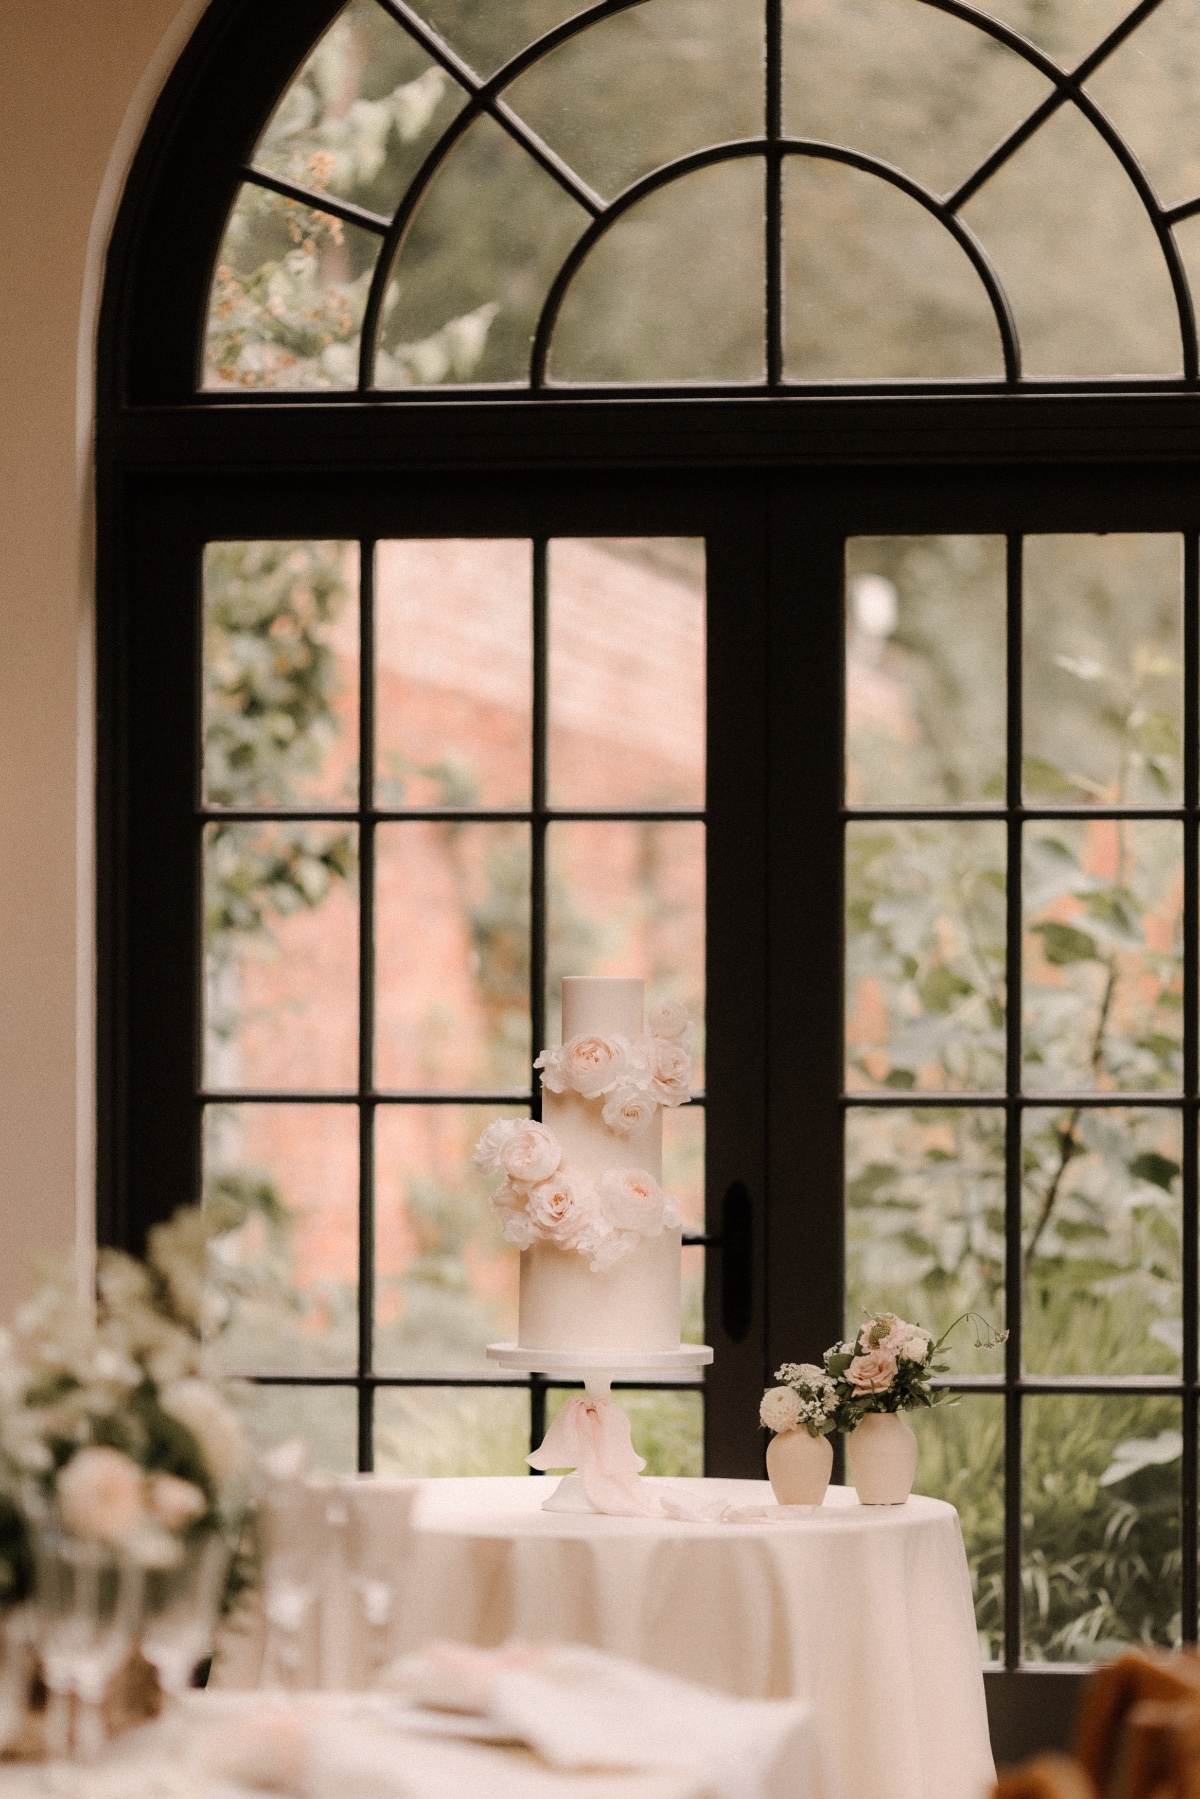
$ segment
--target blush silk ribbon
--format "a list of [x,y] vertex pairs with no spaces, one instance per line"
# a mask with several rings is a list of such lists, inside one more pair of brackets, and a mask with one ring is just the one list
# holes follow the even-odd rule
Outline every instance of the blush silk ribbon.
[[576,1393],[569,1398],[550,1426],[540,1447],[525,1458],[537,1470],[574,1468],[588,1502],[596,1513],[615,1516],[666,1518],[681,1522],[712,1523],[776,1523],[821,1517],[821,1507],[784,1505],[738,1506],[723,1502],[695,1503],[675,1491],[652,1492],[638,1478],[646,1463],[632,1447],[630,1419],[611,1399]]
[[597,1513],[620,1516],[662,1516],[658,1501],[642,1487],[638,1477],[646,1462],[633,1450],[629,1417],[609,1399],[578,1393],[569,1398],[551,1424],[540,1447],[525,1459],[535,1469],[574,1468],[589,1503]]

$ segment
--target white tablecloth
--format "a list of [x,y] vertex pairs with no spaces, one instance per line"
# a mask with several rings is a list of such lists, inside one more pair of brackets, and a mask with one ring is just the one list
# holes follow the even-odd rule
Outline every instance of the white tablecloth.
[[[978,1799],[994,1776],[969,1576],[957,1513],[944,1502],[915,1496],[900,1508],[860,1507],[852,1489],[831,1488],[820,1511],[802,1520],[756,1524],[704,1524],[543,1512],[547,1481],[515,1477],[430,1480],[420,1490],[412,1577],[402,1627],[406,1647],[439,1636],[490,1646],[512,1637],[585,1642],[677,1675],[747,1697],[806,1697],[813,1705],[826,1780],[836,1799]],[[649,1484],[742,1505],[772,1503],[766,1482],[708,1480]]]
[[[396,1650],[416,1649],[437,1636],[490,1647],[511,1638],[584,1643],[739,1696],[804,1698],[812,1704],[825,1783],[832,1799],[979,1799],[994,1776],[969,1577],[957,1513],[944,1502],[915,1496],[900,1508],[860,1507],[852,1489],[830,1488],[824,1507],[806,1517],[763,1523],[701,1523],[543,1512],[550,1481],[524,1477],[433,1479],[421,1484]],[[690,1499],[759,1506],[774,1504],[767,1482],[715,1480],[648,1482]],[[252,1631],[224,1657],[221,1684],[253,1685],[257,1663]]]

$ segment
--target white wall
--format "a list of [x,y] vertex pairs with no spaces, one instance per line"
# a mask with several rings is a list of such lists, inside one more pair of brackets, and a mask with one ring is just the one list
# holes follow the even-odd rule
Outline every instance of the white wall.
[[92,351],[104,252],[128,164],[159,89],[205,5],[197,0],[0,0],[0,157],[5,193],[0,242],[0,1319],[28,1284],[34,1260],[78,1254],[85,1265],[93,1227],[93,917],[91,527]]

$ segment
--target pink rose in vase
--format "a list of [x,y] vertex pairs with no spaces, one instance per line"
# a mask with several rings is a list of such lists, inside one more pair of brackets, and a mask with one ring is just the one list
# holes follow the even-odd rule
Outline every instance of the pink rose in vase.
[[897,1360],[894,1352],[881,1347],[855,1357],[845,1370],[845,1378],[852,1386],[855,1396],[885,1393],[892,1387],[897,1371]]

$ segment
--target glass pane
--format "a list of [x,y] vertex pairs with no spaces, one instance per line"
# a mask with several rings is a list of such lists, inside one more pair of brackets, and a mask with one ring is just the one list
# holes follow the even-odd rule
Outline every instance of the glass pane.
[[549,784],[552,804],[557,806],[655,808],[705,804],[705,555],[703,539],[634,539],[554,540],[549,550]]
[[505,0],[505,5],[478,4],[478,0],[418,0],[414,8],[479,74],[488,74],[552,28],[579,11],[579,0]]
[[861,823],[847,827],[846,1081],[849,1088],[980,1090],[1001,1088],[1004,1078],[1005,957],[1005,834],[1003,824],[961,822]]
[[404,1090],[528,1088],[530,1047],[529,1004],[530,831],[525,825],[418,822],[380,826],[376,836],[376,1080],[382,1088]]
[[204,552],[204,796],[206,804],[239,808],[355,805],[357,797],[359,613],[357,545],[337,542],[262,541],[209,543]]
[[[705,1112],[698,1104],[662,1110],[663,1140],[663,1187],[677,1202],[685,1232],[703,1233],[705,1226]],[[705,1248],[691,1247],[682,1250],[682,1341],[704,1343],[704,1308]]]
[[520,540],[411,540],[380,542],[376,552],[377,759],[376,800],[381,807],[512,807],[529,805],[532,702],[532,651],[531,546]]
[[308,1443],[312,1471],[351,1475],[357,1469],[357,1394],[354,1388],[266,1386],[240,1387],[237,1404],[255,1448],[264,1451],[298,1438]]
[[299,823],[208,825],[202,834],[206,919],[205,1084],[208,1089],[261,1089],[265,1091],[346,1090],[356,1086],[358,1066],[358,963],[357,828]]
[[1180,1637],[1179,1532],[1181,1431],[1178,1401],[1129,1395],[1116,1398],[1073,1395],[1026,1398],[1024,1410],[1023,1477],[1024,1545],[1022,1580],[1024,1595],[1024,1657],[1037,1661],[1085,1663],[1110,1659],[1131,1644],[1177,1645]]
[[[855,5],[825,6],[811,0],[784,0],[785,134],[848,146],[890,162],[937,193],[950,192],[1046,94],[1049,84],[1014,53],[967,24],[924,6],[897,6],[889,0],[855,0]],[[846,254],[836,234],[823,247],[831,259]]]
[[730,5],[727,0],[657,0],[653,6],[637,6],[598,23],[566,43],[517,80],[506,94],[511,105],[596,190],[611,197],[642,175],[690,151],[715,143],[759,135],[763,128],[763,23],[761,7]]
[[1170,1110],[1073,1110],[1031,1110],[1024,1115],[1022,1227],[1024,1284],[1023,1355],[1028,1370],[1044,1374],[1178,1374],[1182,1346],[1180,1177],[1182,1134],[1180,1115]]
[[249,183],[240,189],[220,247],[208,313],[203,386],[208,389],[270,389],[278,391],[354,388],[357,381],[360,332],[371,276],[382,240],[373,233]]
[[[701,168],[646,196],[620,218],[589,253],[566,295],[555,331],[549,368],[554,380],[567,382],[757,381],[764,377],[764,172],[758,156]],[[720,243],[720,255],[703,258],[703,277],[698,279],[697,246]]]
[[1179,799],[1182,720],[1182,541],[1177,535],[1106,535],[1029,537],[1024,542],[1025,785],[1029,796],[1054,802],[1159,805]]
[[792,379],[809,381],[846,378],[1002,376],[1005,368],[997,319],[978,274],[948,231],[916,201],[880,177],[824,158],[789,157],[784,172],[784,224],[786,259],[785,372]]
[[1005,675],[1006,562],[1004,540],[996,536],[857,537],[847,542],[846,797],[850,805],[950,804],[1004,798],[1006,708]]
[[518,1252],[507,1244],[487,1201],[498,1182],[475,1168],[470,1160],[483,1129],[496,1118],[528,1116],[527,1109],[405,1105],[380,1107],[376,1115],[376,1368],[393,1371],[486,1370],[485,1345],[517,1338]]
[[1167,270],[1154,230],[1124,170],[1096,132],[1072,106],[1060,107],[963,208],[962,219],[978,234],[996,266],[1014,309],[1027,375],[1050,377],[1176,374],[1181,366],[1179,324]]
[[529,1390],[493,1385],[477,1389],[427,1389],[379,1388],[375,1397],[375,1468],[380,1475],[398,1477],[427,1477],[530,1474],[524,1459],[530,1448]]
[[349,1370],[357,1361],[358,1187],[358,1113],[352,1106],[239,1104],[208,1106],[203,1123],[204,1193],[218,1285],[232,1299],[228,1325],[213,1346],[224,1369],[245,1372]]
[[[646,1476],[671,1476],[698,1477],[703,1474],[703,1392],[617,1389],[613,1398],[629,1418],[634,1449],[646,1460]],[[548,1426],[570,1394],[560,1389],[547,1393],[546,1417]]]
[[374,0],[351,0],[301,69],[277,107],[254,154],[254,166],[308,188],[327,192],[389,217],[430,146],[466,96]]
[[1153,184],[1160,201],[1167,205],[1191,198],[1200,188],[1200,147],[1194,129],[1195,97],[1200,81],[1200,7],[1195,0],[1173,0],[1150,15],[1087,82],[1087,90],[1119,130]]
[[981,1661],[1001,1661],[1004,1651],[1004,1401],[997,1396],[963,1395],[928,1412],[911,1413],[920,1448],[914,1491],[954,1504],[959,1514],[969,1566]]
[[1036,1090],[1178,1090],[1181,1078],[1182,906],[1182,843],[1179,826],[1170,822],[1099,819],[1043,823],[1027,827],[1025,852],[1024,1047],[1026,1085]]
[[661,998],[674,997],[686,1005],[691,1019],[692,1086],[703,1086],[705,911],[705,841],[703,825],[692,823],[551,823],[547,833],[547,946],[546,1041],[554,1045],[561,1040],[561,978],[563,974],[623,974],[644,976],[647,1008]]
[[1129,0],[989,0],[982,10],[1019,32],[1052,57],[1064,68],[1072,68],[1112,30],[1131,10]]
[[414,383],[527,381],[531,341],[545,295],[566,253],[589,221],[583,209],[497,124],[485,116],[470,125],[432,180],[403,245],[394,274],[376,376],[379,387],[396,388]]
[[[997,1328],[1004,1326],[1004,1276],[1005,1122],[1001,1109],[855,1109],[848,1111],[846,1127],[846,1333],[856,1332],[864,1320],[888,1309],[940,1335],[966,1311],[978,1312]],[[1003,1351],[975,1348],[975,1329],[961,1324],[950,1340],[947,1356],[954,1374],[1004,1374]]]

